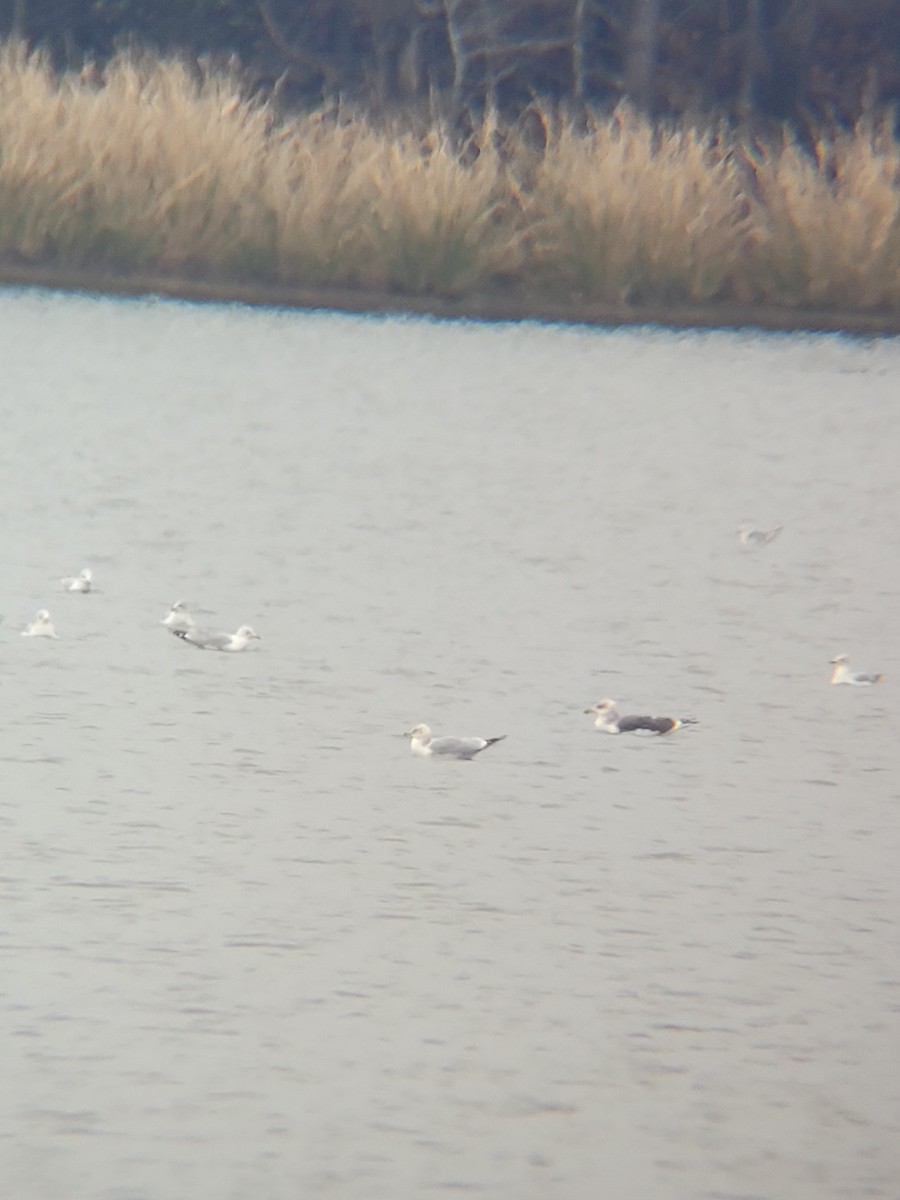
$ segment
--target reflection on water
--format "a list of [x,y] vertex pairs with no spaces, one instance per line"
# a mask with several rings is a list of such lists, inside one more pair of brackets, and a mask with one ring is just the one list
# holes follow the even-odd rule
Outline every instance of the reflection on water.
[[[490,1197],[884,1197],[896,1195],[898,822],[893,691],[900,669],[892,626],[900,589],[897,448],[900,345],[890,341],[450,324],[92,299],[2,292],[3,698],[2,1022],[7,1048],[0,1167],[17,1199],[337,1196],[392,1200],[458,1191]],[[596,734],[582,710],[607,695],[630,710],[697,715],[700,725],[654,741]],[[158,623],[179,597],[211,628],[255,627],[262,639],[236,656],[196,651]],[[472,763],[415,759],[399,733],[423,720],[442,732],[509,736]],[[830,660],[840,651],[887,674],[880,688],[829,688]],[[60,639],[18,637],[37,608],[48,607]],[[75,566],[93,569],[97,592],[65,594],[58,580]],[[740,524],[786,529],[770,547],[741,546]]]

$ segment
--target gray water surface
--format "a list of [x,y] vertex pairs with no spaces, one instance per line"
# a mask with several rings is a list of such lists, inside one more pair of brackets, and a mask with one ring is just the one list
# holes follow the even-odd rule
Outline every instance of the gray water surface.
[[[898,1196],[900,919],[896,619],[900,594],[900,341],[441,323],[0,291],[3,704],[0,895],[0,1179],[16,1200],[408,1200],[456,1193],[513,1200],[827,1200]],[[608,695],[626,710],[697,717],[701,723],[662,740],[600,736],[581,710]],[[252,624],[262,639],[237,656],[194,650],[158,625],[180,597],[213,629]],[[470,763],[415,759],[399,733],[422,720],[439,734],[509,736]],[[830,688],[830,658],[887,675],[878,689]],[[735,531],[743,521],[786,529],[769,548],[742,548]],[[49,607],[60,641],[18,635],[41,606]],[[93,568],[97,594],[63,594],[57,578]]]

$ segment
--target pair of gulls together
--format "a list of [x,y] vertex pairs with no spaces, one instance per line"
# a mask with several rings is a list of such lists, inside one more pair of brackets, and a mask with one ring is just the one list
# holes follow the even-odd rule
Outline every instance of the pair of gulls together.
[[[37,611],[33,620],[22,632],[22,636],[45,636],[59,639],[51,620],[49,610],[42,608]],[[78,593],[86,593],[91,592],[93,583],[92,571],[85,567],[78,576],[69,576],[59,579],[63,590]]]
[[234,634],[223,632],[213,632],[199,629],[184,602],[179,600],[172,605],[168,614],[161,621],[173,634],[182,640],[198,648],[227,652],[239,652],[244,650],[252,640],[261,638],[250,625],[241,625]]
[[[670,733],[683,726],[698,723],[695,718],[683,718],[640,716],[621,716],[613,699],[604,699],[584,711],[595,717],[594,726],[599,731],[610,734],[633,732],[646,732],[659,735]],[[410,737],[410,747],[413,754],[424,757],[433,756],[470,760],[487,748],[503,740],[507,735],[489,738],[473,737],[461,738],[450,736],[435,737],[427,724],[418,724],[403,736]]]
[[[193,619],[183,602],[177,601],[162,622],[179,638],[199,648],[230,652],[243,651],[251,641],[260,637],[249,625],[241,626],[234,634],[206,631],[197,628]],[[59,639],[47,609],[39,609],[33,620],[23,632],[22,636],[43,636]],[[69,580],[73,584],[86,581],[87,587],[71,587],[67,590],[90,591],[90,579],[85,580],[81,578]],[[82,572],[82,576],[91,572]]]

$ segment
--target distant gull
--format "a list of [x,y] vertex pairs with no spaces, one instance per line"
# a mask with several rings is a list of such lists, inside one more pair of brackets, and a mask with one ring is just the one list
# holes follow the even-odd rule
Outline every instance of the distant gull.
[[63,577],[60,581],[64,590],[71,592],[87,593],[91,591],[93,578],[92,572],[89,568],[84,568],[77,577]]
[[245,650],[251,640],[261,638],[250,625],[242,625],[233,635],[226,632],[209,632],[192,627],[186,630],[175,630],[176,635],[184,641],[201,649],[205,649],[228,652],[237,652]]
[[834,667],[830,681],[832,685],[845,684],[856,686],[866,686],[878,684],[882,681],[883,677],[882,673],[859,673],[850,671],[848,665],[849,660],[847,654],[841,654],[830,660]]
[[768,530],[756,529],[743,524],[738,530],[739,539],[743,545],[766,545],[775,540],[783,530],[784,526],[780,525]]
[[32,623],[22,632],[21,636],[45,636],[55,638],[59,638],[51,622],[49,612],[45,609],[38,610]]
[[413,754],[425,757],[435,755],[466,760],[471,760],[482,751],[504,739],[506,735],[486,739],[479,737],[458,738],[450,736],[434,737],[428,724],[420,723],[405,735],[411,738],[410,748]]
[[595,716],[594,727],[601,732],[611,734],[645,731],[657,734],[666,734],[686,725],[699,723],[696,718],[657,717],[638,715],[621,716],[615,702],[610,699],[604,699],[587,709],[584,713]]
[[190,631],[196,625],[183,600],[178,600],[172,604],[168,613],[160,622],[176,635]]

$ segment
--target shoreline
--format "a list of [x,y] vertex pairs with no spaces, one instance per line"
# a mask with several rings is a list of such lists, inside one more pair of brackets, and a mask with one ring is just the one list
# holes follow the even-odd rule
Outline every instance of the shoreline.
[[359,314],[430,316],[436,319],[499,322],[533,322],[607,327],[653,325],[677,329],[757,329],[769,332],[841,333],[861,337],[890,337],[900,335],[900,313],[867,313],[720,302],[712,305],[660,304],[641,306],[524,295],[513,291],[481,292],[458,298],[379,292],[325,285],[313,287],[229,280],[197,279],[154,273],[121,273],[40,265],[0,263],[0,287],[26,287],[109,296],[158,296],[195,303],[233,303],[251,306],[336,311]]

